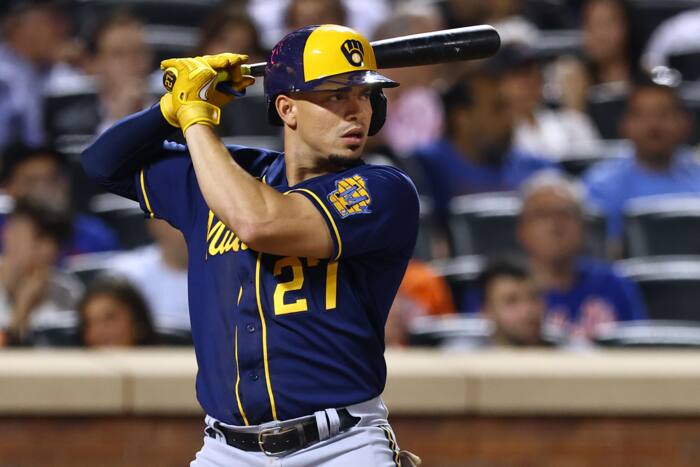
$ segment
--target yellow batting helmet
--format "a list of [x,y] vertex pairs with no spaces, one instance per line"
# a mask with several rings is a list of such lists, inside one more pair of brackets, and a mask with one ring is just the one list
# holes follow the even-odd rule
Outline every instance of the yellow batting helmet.
[[[373,87],[371,98],[373,114],[369,130],[370,135],[377,133],[384,123],[386,112],[386,99],[381,88],[399,86],[396,82],[378,73],[376,59],[372,47],[366,38],[351,28],[331,24],[308,26],[291,32],[275,45],[272,51],[265,70],[264,87],[268,110],[268,118],[271,124],[283,125],[277,113],[274,102],[277,95],[291,92],[312,91],[322,84],[336,85],[338,90],[357,85],[369,85]],[[324,85],[325,90],[330,89]]]

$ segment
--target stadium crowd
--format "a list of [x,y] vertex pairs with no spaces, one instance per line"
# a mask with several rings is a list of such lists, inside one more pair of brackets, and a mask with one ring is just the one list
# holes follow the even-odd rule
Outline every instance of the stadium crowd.
[[[663,322],[666,342],[675,325],[689,330],[700,325],[700,234],[700,160],[698,156],[700,101],[700,2],[685,0],[638,1],[634,0],[210,0],[204,1],[12,0],[1,3],[0,55],[0,346],[83,346],[190,345],[187,299],[187,251],[182,236],[164,221],[147,219],[136,205],[100,190],[83,175],[79,153],[92,139],[121,118],[157,103],[163,91],[158,61],[168,57],[236,52],[250,55],[250,62],[266,61],[267,50],[288,31],[309,24],[333,23],[351,26],[374,40],[453,27],[490,23],[501,33],[502,49],[493,59],[385,71],[402,86],[386,91],[389,103],[386,127],[366,147],[367,162],[397,165],[412,177],[421,197],[421,227],[418,244],[387,322],[387,345],[440,345],[450,349],[496,346],[595,346],[624,340],[616,330],[632,326],[654,336]],[[223,112],[220,132],[225,141],[281,149],[280,129],[267,124],[261,79]]]

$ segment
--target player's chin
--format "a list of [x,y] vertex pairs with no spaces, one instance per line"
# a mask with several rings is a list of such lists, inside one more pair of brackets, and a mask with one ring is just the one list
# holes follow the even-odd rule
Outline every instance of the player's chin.
[[365,141],[356,141],[358,142],[346,143],[342,144],[338,153],[344,156],[349,157],[359,157],[362,153],[365,145]]

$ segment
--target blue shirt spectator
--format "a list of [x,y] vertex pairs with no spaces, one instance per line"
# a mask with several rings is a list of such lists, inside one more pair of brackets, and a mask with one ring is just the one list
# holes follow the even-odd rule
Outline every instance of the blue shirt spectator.
[[592,168],[585,174],[584,181],[588,190],[589,199],[601,208],[607,217],[608,235],[612,238],[618,239],[622,236],[624,223],[623,210],[626,203],[631,199],[648,196],[677,194],[682,195],[694,194],[700,196],[700,165],[689,150],[678,149],[673,155],[670,165],[664,170],[651,170],[640,163],[632,153],[621,159],[602,162]]
[[[71,224],[72,234],[61,252],[60,257],[89,253],[119,250],[120,246],[116,233],[111,229],[100,219],[94,216],[83,214],[77,214],[72,217]],[[6,215],[0,215],[0,233],[3,230],[5,225]],[[0,252],[3,248],[2,241],[0,243]]]
[[[2,155],[3,163],[0,173],[0,182],[7,195],[14,201],[29,198],[63,206],[70,206],[70,175],[68,171],[68,162],[66,156],[52,147],[29,147],[18,144],[8,148]],[[71,217],[72,235],[61,252],[61,256],[113,250],[119,249],[117,235],[100,219],[87,213],[74,213]],[[0,230],[3,226],[4,216],[0,215]]]
[[434,198],[436,207],[440,212],[445,212],[450,199],[459,195],[484,192],[507,191],[515,190],[527,179],[539,170],[557,168],[556,164],[545,159],[511,149],[505,155],[499,164],[480,164],[474,161],[469,157],[461,154],[451,142],[445,139],[441,139],[417,152],[416,157],[423,168]]
[[[600,206],[608,218],[608,229],[610,245],[613,249],[620,249],[624,222],[623,211],[625,203],[632,199],[646,196],[700,193],[700,165],[694,160],[693,155],[682,146],[692,128],[692,124],[674,88],[648,81],[637,85],[628,97],[626,111],[621,123],[622,132],[631,143],[633,148],[629,157],[619,160],[602,162],[591,168],[584,178],[589,194],[589,199]],[[613,254],[621,252],[611,250]]]
[[518,188],[521,183],[538,170],[557,166],[551,161],[513,150],[512,145],[513,126],[512,117],[505,103],[498,81],[489,75],[477,74],[461,78],[441,96],[445,112],[445,136],[418,151],[414,154],[425,172],[425,176],[435,202],[436,211],[444,216],[451,198],[458,195],[496,191],[510,191]]
[[3,41],[0,45],[0,149],[14,142],[22,142],[29,145],[38,145],[44,141],[42,106],[43,92],[49,70],[59,57],[59,51],[66,39],[65,18],[55,2],[13,2],[2,22]]
[[546,324],[554,328],[567,337],[594,338],[600,326],[622,321],[645,318],[646,314],[638,288],[628,280],[614,272],[610,264],[581,259],[585,236],[584,223],[584,188],[558,174],[550,172],[536,175],[522,187],[522,205],[517,228],[518,240],[522,246],[535,281],[543,292],[547,303]]
[[647,319],[647,313],[638,286],[618,273],[609,264],[582,259],[576,263],[576,278],[571,287],[565,290],[548,289],[544,291],[547,307],[547,311],[549,315],[561,313],[565,316],[568,322],[581,322],[587,318],[586,314],[595,313],[611,313],[614,321],[625,321]]

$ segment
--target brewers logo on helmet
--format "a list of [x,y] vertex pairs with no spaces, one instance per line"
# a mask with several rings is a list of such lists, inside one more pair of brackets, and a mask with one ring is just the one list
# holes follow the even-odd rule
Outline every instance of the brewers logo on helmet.
[[386,99],[381,88],[399,86],[396,82],[378,73],[374,52],[368,40],[351,28],[335,25],[314,25],[297,30],[287,35],[273,48],[265,70],[264,86],[270,124],[283,125],[275,107],[275,99],[279,94],[291,92],[312,91],[324,83],[324,90],[335,89],[343,89],[357,85],[369,85],[373,87],[371,98],[373,113],[369,131],[370,135],[376,134],[383,125],[386,114]]

